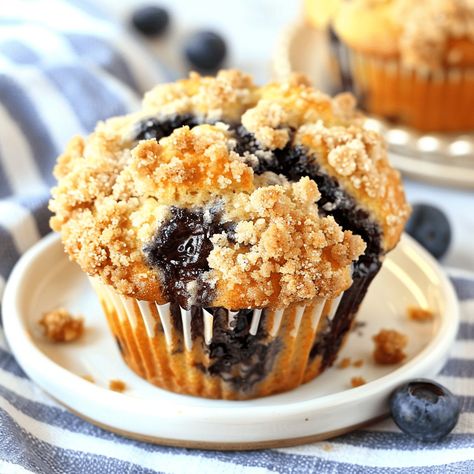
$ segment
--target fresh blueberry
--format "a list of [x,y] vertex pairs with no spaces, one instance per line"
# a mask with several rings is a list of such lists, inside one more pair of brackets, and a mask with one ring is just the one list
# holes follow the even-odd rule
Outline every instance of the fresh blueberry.
[[149,37],[156,37],[162,35],[166,30],[169,24],[169,14],[164,8],[153,5],[141,7],[135,10],[132,15],[132,24],[142,34]]
[[402,431],[421,441],[430,442],[438,441],[451,432],[457,423],[460,411],[460,406],[457,398],[447,389],[436,382],[424,379],[416,379],[403,385],[393,392],[390,401],[391,413],[395,422]]
[[226,44],[223,38],[215,32],[207,31],[201,31],[195,33],[188,38],[185,44],[184,51],[186,57],[190,64],[198,70],[211,72],[217,70],[222,64],[226,56],[227,52]]
[[449,221],[445,214],[438,208],[428,204],[414,204],[412,214],[405,228],[406,232],[416,240],[437,259],[441,258],[448,250],[451,240],[451,229]]

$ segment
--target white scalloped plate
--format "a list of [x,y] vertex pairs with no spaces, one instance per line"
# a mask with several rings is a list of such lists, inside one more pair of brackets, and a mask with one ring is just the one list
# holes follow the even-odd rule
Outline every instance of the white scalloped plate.
[[[442,367],[457,331],[459,308],[452,286],[436,262],[413,240],[404,235],[398,247],[388,256],[380,273],[373,283],[357,318],[366,325],[352,332],[340,356],[365,360],[364,366],[341,369],[334,366],[318,378],[290,392],[250,401],[222,401],[179,395],[156,388],[135,375],[123,362],[85,275],[65,256],[58,235],[51,234],[30,249],[17,264],[6,287],[3,306],[5,332],[14,355],[27,374],[48,393],[80,416],[102,427],[131,437],[163,444],[216,449],[249,449],[274,446],[285,446],[323,439],[343,433],[387,414],[387,399],[392,390],[404,381],[419,376],[433,376]],[[60,306],[84,315],[87,329],[82,340],[67,344],[52,344],[43,340],[37,323],[42,313]],[[382,328],[398,329],[409,336],[408,357],[404,364],[393,366],[377,366],[371,361],[372,336]],[[416,323],[407,318],[406,309],[409,304],[431,308],[437,316],[431,323]],[[122,379],[129,388],[123,393],[112,392],[107,387],[110,379]],[[368,384],[350,389],[350,378],[362,375]],[[92,375],[95,385],[83,379],[82,375]]]
[[[422,134],[411,128],[393,125],[376,117],[369,117],[366,126],[383,134],[388,144],[390,157],[392,164],[403,173],[416,178],[435,183],[474,188],[474,133],[456,134]],[[283,32],[275,52],[273,63],[273,71],[277,79],[285,78],[293,71],[301,72],[307,75],[315,85],[325,91],[331,91],[330,77],[324,65],[328,63],[327,58],[328,52],[323,33],[313,28],[303,21],[297,21]]]

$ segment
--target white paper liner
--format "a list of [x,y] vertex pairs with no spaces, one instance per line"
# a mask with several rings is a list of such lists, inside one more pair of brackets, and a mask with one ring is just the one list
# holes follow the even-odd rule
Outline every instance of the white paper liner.
[[[170,311],[170,303],[160,304],[153,301],[145,301],[117,294],[114,290],[91,278],[94,288],[99,292],[106,292],[109,298],[109,303],[112,303],[121,321],[127,320],[132,328],[137,328],[137,317],[140,317],[144,324],[148,338],[153,339],[156,333],[156,313],[158,314],[167,344],[172,345],[172,334],[173,330]],[[186,351],[191,351],[193,347],[193,340],[191,327],[192,311],[180,307],[184,343]],[[202,317],[203,337],[205,344],[209,346],[212,342],[214,327],[214,315],[202,307],[198,317]],[[311,327],[316,330],[328,300],[322,298],[316,304],[312,303],[311,317]],[[284,309],[278,309],[273,312],[273,319],[271,327],[267,328],[269,335],[274,338],[278,336],[285,311]],[[299,305],[294,309],[295,313],[294,324],[290,334],[293,338],[298,335],[302,319],[308,305]],[[259,329],[263,310],[254,308],[249,329],[250,335],[256,335]],[[338,297],[330,301],[330,309],[327,317],[330,321],[334,316],[344,293],[341,293]],[[234,330],[233,323],[239,311],[227,311],[228,319],[227,329]],[[157,309],[155,313],[152,308]]]
[[[194,307],[190,310],[173,306],[169,303],[159,304],[154,301],[145,301],[120,295],[111,287],[103,284],[97,279],[91,279],[125,362],[139,375],[157,386],[180,393],[223,399],[249,399],[292,389],[318,375],[325,367],[321,365],[321,359],[308,357],[320,332],[325,331],[328,323],[335,313],[343,296],[334,299],[313,301],[305,305],[295,305],[285,309],[254,309],[245,313],[248,335],[257,337],[251,343],[263,350],[255,353],[256,357],[245,355],[241,360],[237,359],[217,372],[212,372],[211,367],[220,361],[219,356],[211,356],[213,338],[222,343],[223,330],[227,332],[238,331],[236,341],[245,336],[245,330],[241,325],[243,314],[221,308],[216,312]],[[231,337],[228,342],[231,351],[233,342]],[[240,381],[233,384],[234,379]]]

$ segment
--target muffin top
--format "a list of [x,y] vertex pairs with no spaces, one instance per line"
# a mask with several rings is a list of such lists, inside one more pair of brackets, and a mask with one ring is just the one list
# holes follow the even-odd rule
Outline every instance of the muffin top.
[[[381,136],[363,129],[351,96],[343,95],[332,99],[310,87],[304,79],[296,76],[285,82],[256,87],[250,77],[237,71],[222,71],[214,78],[191,74],[189,79],[158,86],[145,95],[141,111],[102,122],[88,138],[73,138],[53,171],[59,183],[51,192],[52,228],[60,232],[66,251],[89,275],[98,277],[121,293],[143,300],[176,301],[185,308],[195,304],[233,309],[264,307],[281,308],[319,298],[331,298],[345,290],[351,284],[351,266],[364,251],[371,233],[357,232],[330,210],[351,209],[343,216],[363,216],[374,230],[380,255],[396,245],[408,213],[399,176],[389,165]],[[323,201],[318,186],[304,170],[302,160],[324,177],[325,186],[337,191],[332,200],[325,194]]]
[[[352,47],[368,53],[391,57],[399,57],[405,65],[423,69],[434,70],[448,66],[474,66],[474,0],[352,0],[348,2],[337,0],[307,0],[307,10],[309,19],[319,27],[332,21],[334,29],[339,36]],[[323,8],[324,14],[316,21],[318,8]]]

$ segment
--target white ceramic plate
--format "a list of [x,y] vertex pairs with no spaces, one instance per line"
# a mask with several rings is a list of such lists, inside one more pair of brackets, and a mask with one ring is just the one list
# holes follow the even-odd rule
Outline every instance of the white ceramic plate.
[[[365,360],[363,367],[331,368],[313,381],[293,391],[251,401],[230,401],[210,400],[176,394],[158,389],[139,378],[123,362],[85,275],[64,254],[58,236],[53,234],[43,239],[25,254],[15,268],[5,290],[4,307],[4,327],[12,351],[25,372],[53,397],[84,418],[110,430],[141,439],[172,445],[224,449],[245,449],[296,444],[329,437],[345,432],[387,413],[387,399],[392,390],[404,381],[413,377],[434,375],[442,367],[457,330],[458,320],[458,304],[451,284],[435,261],[411,239],[405,236],[397,248],[387,258],[381,271],[374,281],[357,318],[366,324],[352,332],[341,356]],[[69,311],[85,315],[87,332],[80,341],[67,344],[52,344],[43,340],[37,322],[42,313],[64,305]],[[370,337],[382,328],[397,329],[409,335],[408,358],[401,366],[376,366],[371,360],[372,342]],[[436,314],[435,320],[429,324],[410,321],[405,314],[408,304],[431,308]],[[110,379],[122,379],[129,389],[123,393],[112,392],[107,387]],[[350,378],[361,375],[369,383],[357,388],[350,388]],[[83,380],[82,375],[92,375],[96,384]]]
[[[413,177],[431,182],[465,187],[474,188],[474,134],[422,134],[413,129],[407,127],[395,126],[385,121],[375,117],[370,117],[367,121],[367,127],[382,133],[387,141],[392,164],[405,174]],[[310,77],[316,86],[325,91],[331,91],[330,75],[324,66],[329,63],[328,58],[329,52],[324,34],[308,25],[302,20],[285,29],[277,46],[273,63],[274,74],[278,80],[284,78],[294,71],[302,72]]]

